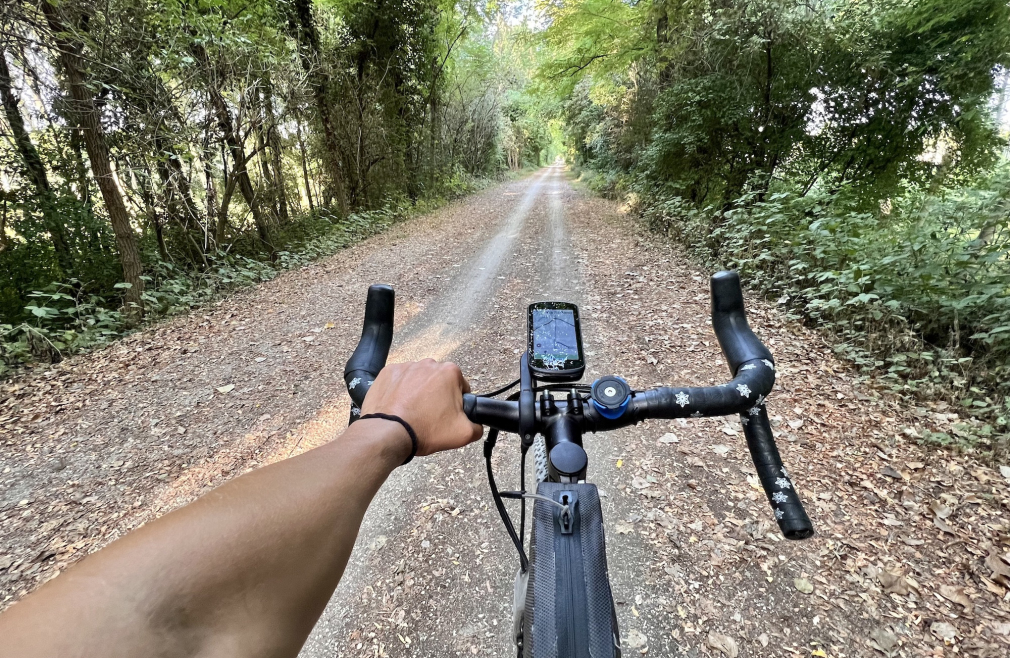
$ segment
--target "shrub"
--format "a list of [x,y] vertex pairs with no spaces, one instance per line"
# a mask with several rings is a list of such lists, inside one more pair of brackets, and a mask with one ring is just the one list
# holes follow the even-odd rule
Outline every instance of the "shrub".
[[894,390],[947,400],[993,425],[999,433],[1007,430],[1007,394],[1010,387],[1010,233],[1007,229],[1010,189],[1006,171],[1001,171],[978,186],[940,195],[911,191],[874,212],[864,211],[842,195],[813,194],[805,196],[789,191],[775,193],[761,200],[745,195],[727,210],[699,208],[679,197],[647,196],[640,212],[651,228],[666,234],[713,267],[738,269],[747,283],[838,337],[837,350],[867,371],[879,372]]

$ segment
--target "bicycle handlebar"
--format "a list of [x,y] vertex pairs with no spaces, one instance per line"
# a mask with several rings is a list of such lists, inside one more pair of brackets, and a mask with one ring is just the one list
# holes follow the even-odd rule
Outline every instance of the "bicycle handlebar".
[[395,294],[392,286],[381,284],[374,284],[369,287],[366,302],[362,333],[358,345],[346,364],[344,374],[345,383],[352,401],[351,413],[349,423],[354,422],[360,414],[360,409],[367,393],[378,374],[385,365],[393,336]]
[[[813,535],[813,528],[779,455],[763,402],[774,385],[775,369],[771,353],[749,327],[746,317],[739,277],[736,272],[722,271],[711,277],[712,326],[734,379],[720,386],[685,388],[661,387],[643,391],[632,391],[626,410],[617,418],[606,418],[591,402],[589,397],[572,393],[567,401],[555,400],[534,405],[527,401],[525,414],[521,413],[522,403],[464,394],[463,410],[473,422],[511,433],[545,430],[544,414],[570,414],[581,431],[607,431],[631,425],[650,418],[665,419],[740,414],[748,447],[759,478],[784,536],[788,539],[804,539]],[[385,364],[392,338],[394,297],[392,287],[374,284],[369,288],[361,340],[346,366],[344,377],[352,400],[351,423],[359,416],[362,402],[375,377]],[[531,406],[534,419],[529,419]]]
[[765,360],[773,362],[771,353],[751,330],[747,321],[739,275],[733,271],[721,271],[712,276],[710,282],[712,305],[712,325],[718,341],[733,376],[737,375],[739,368],[747,362],[754,360]]

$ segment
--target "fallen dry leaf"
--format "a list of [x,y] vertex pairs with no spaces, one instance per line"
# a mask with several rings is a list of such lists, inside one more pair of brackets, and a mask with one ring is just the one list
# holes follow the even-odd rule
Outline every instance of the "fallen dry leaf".
[[952,511],[950,508],[939,501],[935,500],[930,503],[929,509],[933,512],[935,516],[941,519],[946,519],[951,515]]
[[1004,636],[1010,636],[1010,622],[992,622],[991,627],[994,633]]
[[710,631],[707,637],[706,642],[707,646],[713,649],[717,649],[730,658],[736,658],[740,652],[734,639],[726,635],[714,631]]
[[878,575],[878,579],[883,587],[885,592],[898,594],[905,597],[909,592],[909,587],[907,582],[903,575],[896,574],[883,570]]
[[938,528],[944,532],[952,535],[956,535],[954,529],[942,518],[937,516],[933,518],[934,525]]
[[965,593],[963,587],[959,587],[948,585],[941,585],[939,588],[939,593],[948,600],[962,605],[967,613],[971,613],[974,607],[972,601]]
[[889,656],[892,655],[892,651],[898,644],[897,637],[892,633],[886,629],[882,628],[876,628],[870,634],[869,643],[871,647]]
[[639,649],[647,645],[647,636],[636,629],[631,629],[624,640],[624,644],[632,649]]
[[930,627],[930,632],[936,637],[946,642],[952,642],[955,638],[957,633],[956,629],[951,623],[938,621],[932,623]]
[[796,578],[793,582],[796,589],[801,592],[805,594],[810,594],[813,592],[814,588],[813,584],[808,580],[804,578]]
[[887,465],[881,470],[881,474],[896,479],[902,479],[902,474],[891,466]]
[[1004,580],[1004,584],[1010,584],[1010,572],[1010,568],[993,549],[991,549],[985,561],[985,566],[989,568],[993,575],[993,579]]

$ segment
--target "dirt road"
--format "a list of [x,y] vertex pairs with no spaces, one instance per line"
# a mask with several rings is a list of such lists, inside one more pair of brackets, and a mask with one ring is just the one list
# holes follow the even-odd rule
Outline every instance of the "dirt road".
[[[590,380],[602,374],[621,373],[637,388],[663,383],[718,383],[728,376],[708,321],[707,276],[675,250],[642,233],[614,204],[575,191],[559,167],[487,191],[401,225],[336,256],[241,293],[207,310],[157,326],[109,348],[5,385],[0,400],[0,601],[6,606],[90,551],[246,470],[322,444],[346,423],[348,404],[340,374],[359,332],[365,288],[374,281],[393,283],[398,295],[393,361],[430,356],[458,361],[478,392],[513,380],[522,346],[527,302],[560,297],[581,304]],[[904,406],[882,399],[833,358],[821,337],[787,321],[776,305],[749,298],[750,322],[776,355],[779,380],[768,404],[783,453],[819,533],[803,544],[781,540],[758,488],[736,419],[646,423],[634,429],[586,438],[591,478],[602,489],[611,572],[626,655],[831,656],[1007,655],[1010,645],[1008,482],[998,470],[959,456],[919,448],[915,438],[930,430],[950,430],[959,420],[948,408]],[[301,654],[307,656],[512,656],[509,635],[515,557],[489,499],[479,444],[455,453],[425,458],[395,472],[370,507],[344,580]],[[501,440],[495,459],[499,481],[512,488],[519,475],[515,437]]]

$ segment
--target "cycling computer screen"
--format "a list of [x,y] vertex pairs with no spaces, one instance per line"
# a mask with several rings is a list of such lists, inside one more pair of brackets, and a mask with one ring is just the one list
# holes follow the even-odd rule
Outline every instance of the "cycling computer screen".
[[578,307],[574,304],[563,302],[541,302],[529,305],[528,317],[529,351],[530,366],[536,376],[546,380],[576,380],[582,377],[585,367],[580,328]]

